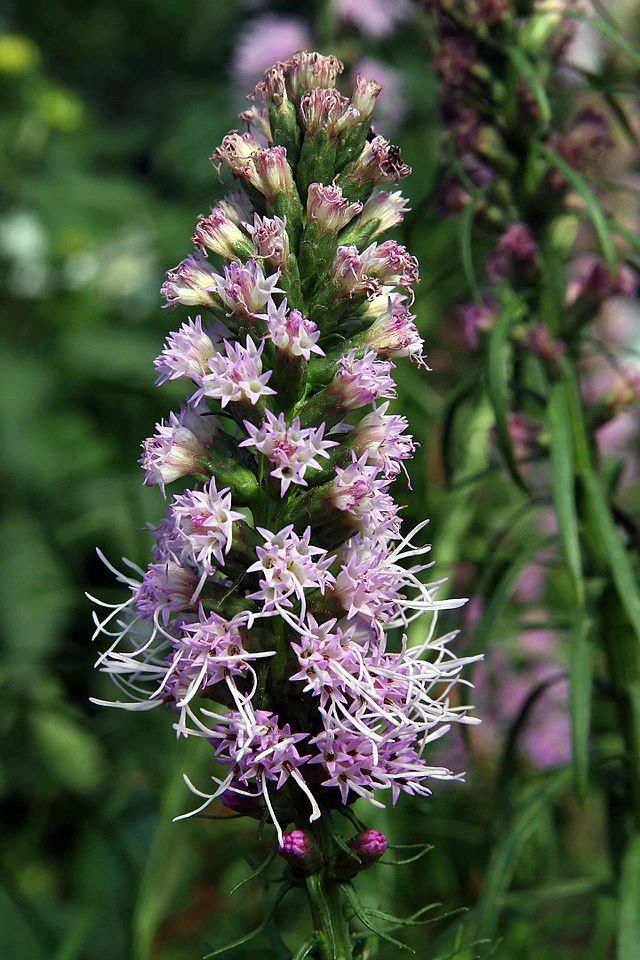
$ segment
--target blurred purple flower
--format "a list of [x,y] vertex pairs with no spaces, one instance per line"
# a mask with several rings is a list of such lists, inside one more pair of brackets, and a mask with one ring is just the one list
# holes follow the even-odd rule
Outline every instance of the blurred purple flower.
[[248,84],[256,81],[262,76],[263,72],[275,62],[285,60],[293,53],[312,45],[310,28],[304,21],[297,18],[272,14],[266,14],[246,23],[239,34],[232,62],[232,74],[237,83]]
[[537,563],[533,563],[525,567],[520,576],[516,584],[514,591],[514,597],[519,602],[523,604],[531,604],[540,602],[543,597],[548,573],[545,567]]
[[502,748],[509,728],[517,718],[531,693],[542,684],[547,684],[529,711],[518,742],[520,752],[533,766],[543,769],[568,763],[571,755],[570,724],[568,710],[568,681],[560,676],[562,672],[556,658],[556,635],[550,630],[531,630],[520,637],[518,650],[511,652],[502,647],[495,647],[485,661],[477,666],[474,672],[474,702],[483,719],[482,726],[473,730],[471,734],[475,752],[481,757],[497,757]]
[[359,31],[372,37],[384,37],[392,33],[398,24],[407,18],[412,8],[407,0],[351,0],[334,0],[334,9],[340,19],[351,24]]

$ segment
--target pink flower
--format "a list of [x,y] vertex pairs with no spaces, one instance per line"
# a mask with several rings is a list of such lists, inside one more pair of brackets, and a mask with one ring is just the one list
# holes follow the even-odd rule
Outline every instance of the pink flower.
[[401,461],[411,458],[416,450],[412,437],[405,432],[408,425],[407,419],[400,415],[387,415],[388,402],[381,405],[362,419],[351,435],[350,440],[353,449],[359,458],[366,453],[367,463],[380,468],[383,476],[387,479],[393,479],[400,473]]
[[354,68],[356,83],[352,101],[360,109],[361,118],[368,119],[375,105],[376,109],[376,127],[389,132],[399,125],[407,113],[408,103],[403,87],[402,76],[398,70],[371,57],[359,59]]
[[421,365],[426,366],[423,354],[424,342],[420,336],[414,321],[414,317],[403,303],[402,295],[395,294],[379,297],[369,305],[368,312],[375,316],[375,320],[363,336],[366,344],[376,351],[381,357],[390,358],[408,357]]
[[198,382],[207,369],[208,361],[214,356],[221,342],[221,337],[228,333],[221,323],[215,325],[220,331],[220,335],[211,328],[203,328],[201,317],[197,316],[194,321],[190,319],[182,325],[177,332],[169,334],[161,354],[155,359],[154,364],[159,374],[156,384],[160,385],[170,380],[189,379]]
[[233,530],[233,523],[238,520],[244,520],[244,515],[231,509],[231,496],[228,489],[217,490],[215,479],[211,479],[208,486],[203,490],[189,490],[182,494],[175,496],[171,505],[171,516],[174,523],[181,562],[202,564],[206,572],[213,572],[213,559],[220,566],[224,566],[225,558],[232,546]]
[[265,14],[247,23],[239,33],[232,61],[232,76],[244,85],[256,80],[269,67],[275,62],[283,61],[297,51],[308,47],[311,42],[310,30],[305,22],[293,17]]
[[197,586],[197,579],[191,571],[172,560],[149,565],[135,594],[136,607],[143,617],[156,618],[160,615],[164,624],[168,625],[170,614],[187,610],[192,604],[192,596]]
[[323,440],[324,426],[301,429],[298,416],[288,425],[282,412],[277,418],[267,409],[266,418],[258,429],[246,420],[244,425],[249,437],[240,443],[241,447],[252,446],[276,466],[269,475],[280,480],[280,493],[283,497],[291,483],[306,486],[305,474],[308,469],[321,469],[318,457],[329,458],[328,449],[337,445],[336,441]]
[[205,406],[193,409],[182,408],[178,415],[170,413],[168,424],[161,420],[156,426],[156,434],[143,442],[141,462],[145,475],[144,480],[145,484],[158,484],[164,493],[165,484],[185,476],[203,473],[203,467],[198,461],[209,456],[209,447],[218,431],[216,417],[203,415],[209,413]]
[[360,112],[348,99],[334,89],[315,88],[304,95],[300,102],[300,112],[306,133],[310,137],[316,136],[321,129],[325,131],[330,139],[336,140],[339,134],[352,127],[360,121]]
[[344,228],[350,221],[362,211],[363,206],[360,202],[350,203],[343,195],[341,190],[338,186],[313,183],[309,186],[307,198],[307,213],[309,220],[316,223],[321,231],[334,235]]
[[351,410],[372,403],[378,399],[386,398],[390,399],[396,396],[395,384],[391,376],[394,365],[389,361],[379,360],[374,350],[368,350],[359,358],[357,349],[353,349],[339,359],[335,376],[329,388],[330,392],[338,398],[341,406],[345,410]]
[[167,272],[165,281],[161,289],[161,295],[167,301],[167,305],[173,306],[179,303],[189,306],[200,305],[210,307],[215,304],[215,298],[212,291],[215,291],[216,275],[204,256],[199,254],[189,256],[173,269]]
[[254,214],[253,225],[246,224],[247,229],[251,236],[258,255],[263,259],[273,268],[278,269],[284,266],[289,255],[289,241],[286,229],[286,222],[279,217],[267,218]]
[[411,7],[407,0],[394,0],[393,4],[384,0],[334,0],[335,10],[341,19],[351,24],[363,33],[375,38],[380,38],[390,35],[403,20],[407,19],[411,12]]
[[291,357],[303,357],[307,362],[313,353],[324,357],[324,351],[318,346],[317,342],[320,336],[320,332],[315,323],[302,315],[298,309],[288,310],[287,299],[283,300],[277,309],[271,301],[268,312],[265,316],[269,335],[279,351]]
[[310,543],[311,528],[307,527],[301,538],[296,534],[290,525],[275,533],[261,527],[257,530],[264,538],[265,544],[256,548],[257,561],[246,569],[248,573],[256,572],[259,576],[259,590],[250,594],[249,598],[263,603],[266,612],[283,607],[292,607],[292,597],[302,604],[302,618],[306,611],[305,589],[319,589],[321,593],[335,580],[328,570],[334,559],[327,555],[327,551]]
[[390,182],[394,183],[410,174],[411,168],[404,164],[401,158],[399,148],[391,144],[381,136],[377,136],[365,144],[361,154],[356,160],[349,171],[349,175],[359,183],[365,183],[375,185],[382,185]]
[[359,219],[359,225],[375,224],[375,229],[372,234],[372,238],[386,232],[401,223],[408,208],[408,202],[399,191],[382,190],[372,194],[365,204]]
[[281,292],[277,285],[279,275],[278,271],[266,278],[264,274],[260,262],[253,258],[244,263],[233,263],[223,268],[224,277],[216,276],[216,291],[222,301],[229,309],[229,316],[235,315],[248,318],[252,318],[262,311],[274,292]]
[[195,232],[192,238],[194,245],[198,247],[204,252],[209,251],[229,259],[249,257],[254,253],[253,246],[247,236],[240,228],[235,221],[228,216],[227,212],[222,204],[216,204],[208,217],[199,217]]
[[207,372],[199,378],[199,388],[191,399],[192,404],[205,397],[219,400],[223,408],[230,402],[241,402],[256,405],[263,396],[275,395],[275,391],[267,386],[272,373],[271,369],[263,372],[261,359],[264,343],[257,347],[251,337],[247,336],[244,348],[241,344],[225,341],[225,351],[216,353],[207,362]]

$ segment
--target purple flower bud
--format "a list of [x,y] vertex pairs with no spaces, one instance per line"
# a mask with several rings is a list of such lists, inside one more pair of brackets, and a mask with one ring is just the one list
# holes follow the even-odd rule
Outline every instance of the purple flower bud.
[[320,231],[334,235],[344,228],[349,222],[363,210],[363,204],[359,202],[351,203],[343,196],[342,191],[338,186],[313,183],[309,186],[307,200],[307,212],[309,220],[316,223]]
[[438,186],[435,200],[435,204],[437,212],[445,216],[462,212],[471,201],[471,196],[469,193],[457,179],[451,176],[444,176],[440,181]]
[[499,282],[509,276],[512,272],[514,267],[534,263],[538,254],[538,246],[532,231],[525,223],[517,222],[509,226],[501,236],[494,250],[487,260],[486,266],[487,274],[492,282]]
[[298,102],[307,91],[317,88],[330,88],[335,87],[336,78],[344,69],[343,65],[335,56],[324,56],[315,52],[302,51],[295,54],[284,64],[290,98]]
[[360,74],[357,74],[354,89],[352,95],[352,102],[359,114],[359,118],[361,122],[368,121],[372,114],[374,109],[376,100],[382,90],[382,85],[375,80],[367,78]]
[[304,95],[300,103],[300,113],[307,135],[311,137],[315,137],[322,128],[330,138],[335,140],[341,132],[353,126],[361,120],[358,109],[350,103],[347,98],[334,89],[327,89],[317,88]]
[[306,874],[317,870],[323,860],[317,843],[312,834],[305,830],[297,829],[284,834],[278,849],[279,855],[284,859],[296,870]]
[[543,324],[538,324],[527,333],[527,343],[533,353],[546,362],[553,364],[558,362],[565,353],[566,347],[563,341],[555,339],[552,337],[547,326]]
[[457,151],[461,154],[477,150],[480,144],[481,124],[480,117],[477,111],[455,100],[448,99],[443,102],[441,110],[443,123],[446,130],[455,140]]
[[476,63],[476,53],[473,39],[463,36],[452,36],[444,39],[435,61],[435,68],[444,83],[452,87],[457,87],[463,85],[471,74]]
[[204,256],[196,254],[189,256],[173,269],[167,272],[165,281],[161,289],[161,294],[170,306],[180,303],[188,306],[199,305],[210,307],[215,304],[214,292],[216,281],[216,275]]
[[258,255],[274,268],[282,268],[288,258],[290,249],[285,220],[278,217],[268,218],[254,214],[253,226],[246,224],[247,229],[251,236]]
[[192,239],[195,246],[199,247],[203,252],[210,251],[230,260],[237,258],[249,257],[255,252],[250,241],[244,232],[227,215],[221,204],[217,204],[212,210],[208,217],[200,216]]
[[156,434],[142,443],[143,454],[140,461],[145,474],[144,480],[145,484],[158,484],[164,493],[165,484],[186,476],[202,473],[198,460],[208,455],[208,447],[217,432],[217,422],[214,416],[202,416],[199,411],[184,407],[177,416],[171,412],[167,425],[162,421],[156,425]]
[[237,787],[242,791],[247,790],[241,784],[232,782],[229,788],[222,793],[220,799],[224,806],[236,813],[258,820],[262,819],[263,813],[263,807],[257,799],[246,795],[246,792],[237,792],[233,787]]
[[356,853],[361,863],[363,869],[369,867],[376,861],[380,859],[387,849],[387,841],[385,835],[374,829],[366,829],[348,842],[348,846]]
[[262,148],[260,141],[250,133],[241,134],[231,133],[223,138],[221,145],[215,149],[212,160],[216,164],[224,163],[234,175],[241,176],[246,165]]
[[332,866],[332,872],[335,878],[341,880],[350,880],[358,873],[370,867],[383,856],[387,848],[387,841],[385,835],[374,829],[367,829],[348,841],[347,846],[354,852],[352,857],[343,850],[338,853]]
[[477,6],[474,12],[474,20],[478,23],[485,24],[489,26],[495,25],[507,17],[514,5],[512,0],[478,0]]
[[480,343],[480,332],[486,332],[493,328],[497,315],[494,306],[486,300],[480,304],[469,302],[458,307],[455,312],[455,318],[460,325],[462,338],[470,349],[477,349]]
[[525,223],[519,222],[513,224],[508,227],[501,237],[498,243],[498,249],[506,254],[516,261],[521,262],[525,262],[532,261],[538,253],[538,246],[531,230]]
[[412,169],[402,162],[399,148],[380,136],[376,136],[373,140],[367,142],[360,155],[349,168],[348,176],[358,183],[378,185],[390,182],[394,183],[410,174]]
[[585,291],[599,300],[604,300],[610,297],[634,297],[638,290],[638,275],[630,268],[625,265],[619,266],[615,276],[611,273],[607,265],[599,259],[593,266],[590,274],[587,278],[585,285]]
[[[557,140],[556,147],[557,151],[571,166],[581,171],[590,171],[599,166],[614,145],[607,117],[601,112],[592,108],[587,108],[579,115],[573,128]],[[558,185],[563,185],[565,181],[561,174],[555,179],[559,181]]]
[[371,235],[373,238],[392,229],[400,223],[409,209],[407,200],[400,191],[383,190],[372,195],[364,205],[358,223],[358,228],[377,220],[376,228]]

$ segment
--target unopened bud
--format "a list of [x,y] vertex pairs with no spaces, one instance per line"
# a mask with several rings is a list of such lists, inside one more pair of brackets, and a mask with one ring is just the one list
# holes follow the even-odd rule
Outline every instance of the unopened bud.
[[279,855],[284,858],[294,871],[304,874],[312,873],[320,867],[322,860],[322,856],[317,843],[312,834],[305,830],[297,829],[284,834],[278,850]]
[[220,798],[224,806],[236,813],[245,816],[258,820],[262,819],[263,813],[263,809],[259,802],[254,798],[246,795],[246,793],[239,793],[230,788],[224,791]]
[[336,878],[344,880],[350,879],[358,873],[370,867],[383,856],[387,848],[387,841],[385,835],[374,829],[366,829],[356,836],[349,840],[347,845],[353,852],[352,856],[343,851],[337,855],[332,871]]

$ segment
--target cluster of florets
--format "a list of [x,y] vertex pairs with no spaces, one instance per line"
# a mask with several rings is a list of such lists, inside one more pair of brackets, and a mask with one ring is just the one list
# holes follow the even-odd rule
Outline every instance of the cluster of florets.
[[[191,384],[187,405],[169,417],[143,445],[144,482],[164,486],[179,480],[188,484],[169,501],[166,518],[154,531],[153,561],[147,569],[117,575],[131,595],[95,624],[113,641],[98,663],[118,683],[130,710],[170,705],[178,734],[207,737],[223,770],[210,793],[193,790],[203,801],[198,811],[219,796],[229,806],[266,812],[277,826],[300,817],[300,803],[314,820],[323,806],[347,804],[360,795],[377,804],[377,792],[427,794],[427,780],[454,775],[423,760],[424,748],[453,722],[469,719],[452,694],[465,662],[452,655],[445,640],[434,639],[435,611],[461,602],[435,599],[439,584],[425,584],[421,557],[430,550],[401,535],[400,510],[389,490],[415,448],[404,417],[388,411],[396,396],[393,361],[404,357],[424,367],[423,343],[410,310],[419,264],[399,242],[377,238],[403,220],[407,202],[392,186],[409,172],[396,147],[370,132],[369,121],[380,86],[359,77],[351,100],[334,89],[342,66],[335,58],[303,52],[269,70],[251,98],[247,133],[230,133],[214,153],[214,163],[229,170],[245,193],[231,193],[198,222],[192,239],[197,249],[168,274],[162,290],[167,305],[197,306],[202,313],[170,333],[155,363],[159,384],[179,379]],[[402,628],[425,611],[433,615],[425,642],[409,648]]]

